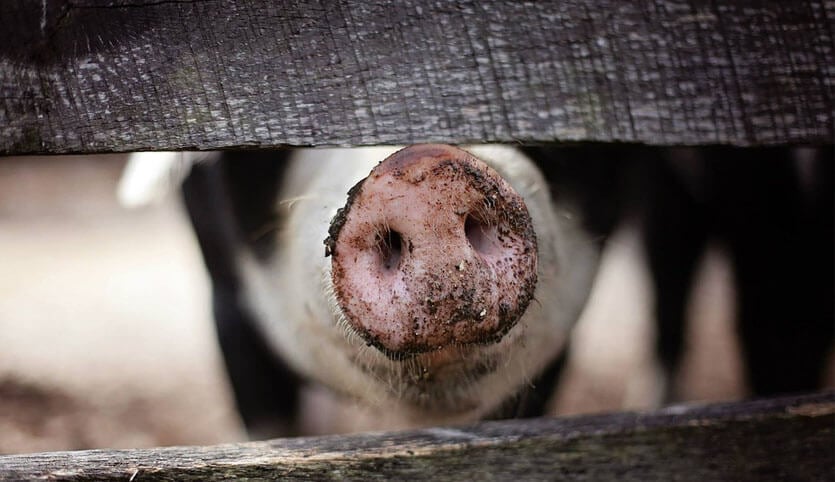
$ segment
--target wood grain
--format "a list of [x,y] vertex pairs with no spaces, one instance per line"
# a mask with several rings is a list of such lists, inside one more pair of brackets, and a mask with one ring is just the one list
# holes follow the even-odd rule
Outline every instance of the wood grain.
[[578,141],[751,145],[832,142],[835,75],[835,5],[825,0],[715,2],[702,0],[507,2],[497,0],[315,1],[310,2],[149,0],[8,0],[0,3],[0,154],[81,153],[143,150],[435,142],[533,142]]
[[19,455],[0,457],[0,480],[227,480],[235,478],[333,480],[552,480],[556,479],[637,481],[658,480],[805,480],[831,480],[835,465],[835,391],[810,395],[701,406],[679,406],[653,413],[623,413],[607,415],[486,422],[474,426],[424,429],[415,431],[288,439],[204,447],[177,447],[135,450],[99,450]]

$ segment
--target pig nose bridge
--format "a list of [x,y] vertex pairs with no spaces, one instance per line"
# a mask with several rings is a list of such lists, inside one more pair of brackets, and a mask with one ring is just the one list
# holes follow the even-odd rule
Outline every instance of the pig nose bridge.
[[462,257],[469,257],[472,249],[468,242],[464,228],[463,221],[452,226],[445,224],[427,223],[412,230],[408,230],[402,234],[409,256],[422,256],[432,258],[439,262],[451,261],[447,258],[453,257],[457,259]]
[[463,210],[451,203],[438,203],[438,205],[424,205],[413,211],[413,216],[403,220],[401,227],[404,236],[422,244],[444,244],[465,241],[464,223],[470,210]]
[[[426,201],[421,200],[417,202],[403,202],[399,199],[394,199],[390,202],[386,202],[379,213],[375,216],[384,227],[395,230],[407,237],[422,238],[426,236],[448,238],[450,233],[457,231],[463,232],[464,221],[467,213],[474,209],[470,206],[462,207],[462,201],[455,202],[447,196],[439,196]],[[471,201],[465,204],[473,204]]]

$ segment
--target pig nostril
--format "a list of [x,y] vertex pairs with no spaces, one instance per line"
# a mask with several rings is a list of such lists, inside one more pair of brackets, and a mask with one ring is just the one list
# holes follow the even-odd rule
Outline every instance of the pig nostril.
[[497,239],[497,230],[495,226],[482,220],[477,217],[472,215],[468,215],[465,221],[464,229],[468,241],[475,251],[483,255],[490,255],[493,253]]
[[402,254],[402,239],[400,233],[391,229],[377,235],[377,247],[380,254],[382,266],[388,271],[396,268],[399,264]]

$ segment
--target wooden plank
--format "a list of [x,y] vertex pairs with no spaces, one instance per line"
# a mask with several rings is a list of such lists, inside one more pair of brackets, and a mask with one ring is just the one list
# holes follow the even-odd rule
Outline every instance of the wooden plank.
[[132,450],[99,450],[6,456],[0,457],[0,480],[219,480],[238,478],[294,479],[385,480],[535,480],[550,479],[639,481],[654,480],[830,480],[835,470],[835,391],[785,398],[699,406],[679,406],[648,414],[628,413],[593,416],[489,422],[467,427],[435,428],[415,431],[290,439],[205,447],[178,447]]
[[298,2],[154,0],[6,0],[0,3],[0,154],[109,152],[139,150],[436,142],[622,141],[655,144],[764,144],[832,142],[835,65],[835,3],[825,0],[705,2],[690,0],[507,2],[498,0],[408,1],[367,0]]

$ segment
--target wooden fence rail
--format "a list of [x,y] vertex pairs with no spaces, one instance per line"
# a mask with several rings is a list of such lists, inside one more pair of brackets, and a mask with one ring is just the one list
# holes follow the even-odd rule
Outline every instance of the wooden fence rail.
[[715,2],[687,0],[567,0],[556,2],[509,2],[497,0],[409,1],[363,0],[297,2],[154,0],[5,0],[0,3],[0,154],[124,152],[150,150],[433,142],[623,141],[656,144],[747,144],[832,143],[835,88],[835,3],[825,0]]
[[273,479],[340,480],[596,480],[641,481],[657,480],[736,481],[788,480],[831,481],[835,470],[835,391],[809,395],[710,405],[674,407],[652,413],[623,413],[604,415],[488,422],[466,427],[436,428],[413,431],[288,439],[204,447],[178,447],[132,450],[97,450],[4,456],[0,458],[0,480],[227,480],[239,478]]

